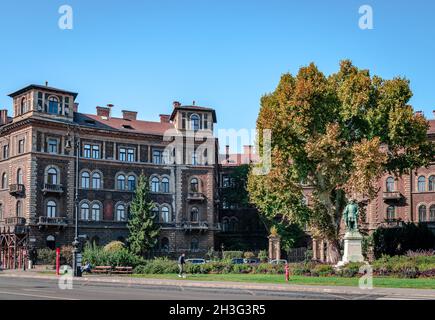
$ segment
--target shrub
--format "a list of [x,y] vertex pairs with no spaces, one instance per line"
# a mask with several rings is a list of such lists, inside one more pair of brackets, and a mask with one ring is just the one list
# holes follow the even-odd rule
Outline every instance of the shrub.
[[243,257],[243,252],[241,251],[224,251],[223,254],[223,259],[225,260],[229,260],[235,258],[239,258]]
[[329,276],[334,274],[334,270],[332,266],[330,265],[319,264],[310,270],[311,275],[314,276]]
[[85,249],[83,253],[83,263],[89,262],[93,267],[98,266],[110,266],[114,267],[119,266],[128,266],[135,267],[146,262],[142,257],[136,256],[125,248],[122,248],[118,250],[109,251],[105,248],[101,248],[96,246],[88,245]]
[[311,269],[313,269],[315,265],[315,263],[311,262],[305,262],[303,263],[298,263],[293,265],[291,269],[291,273],[294,275],[310,275],[311,273]]
[[258,256],[258,260],[259,258],[261,262],[267,262],[268,258],[268,254],[266,250],[263,250],[259,251]]
[[243,257],[247,259],[254,258],[255,256],[256,255],[252,252],[250,251],[246,251],[248,252],[244,252]]
[[427,225],[423,224],[416,225],[413,223],[406,223],[403,227],[397,228],[378,228],[373,234],[374,256],[379,259],[383,255],[395,256],[396,255],[402,255],[409,251],[425,250],[434,248],[435,240],[435,235],[428,229]]
[[335,272],[338,275],[344,277],[353,277],[357,276],[362,265],[364,265],[364,263],[354,262],[350,262],[344,266],[339,270]]
[[119,241],[113,241],[104,246],[104,251],[107,252],[114,252],[119,251],[125,248],[125,246],[123,242]]
[[166,258],[156,258],[156,259],[143,262],[142,264],[137,266],[134,270],[135,273],[144,274],[163,274],[178,273],[178,269],[177,262],[175,261],[169,260]]
[[52,250],[48,248],[44,248],[42,249],[38,249],[37,252],[38,258],[37,262],[38,264],[49,265],[55,265],[56,261],[56,254],[55,250]]
[[250,273],[252,270],[254,268],[247,264],[238,264],[233,266],[232,271],[234,273]]

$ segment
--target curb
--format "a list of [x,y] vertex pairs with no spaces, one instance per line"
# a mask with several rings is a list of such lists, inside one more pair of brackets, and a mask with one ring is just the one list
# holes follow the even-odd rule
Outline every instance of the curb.
[[[365,295],[374,295],[394,297],[398,299],[403,298],[418,298],[435,299],[435,290],[425,289],[389,288],[360,289],[355,287],[312,286],[293,284],[266,284],[254,283],[232,282],[198,281],[188,280],[154,279],[148,279],[120,277],[113,278],[91,277],[83,277],[73,280],[82,283],[107,283],[133,285],[139,286],[143,285],[173,287],[220,289],[232,289],[258,291],[291,292],[307,292],[337,294],[347,294],[364,296]],[[0,277],[22,278],[48,280],[56,280],[60,278],[53,275],[41,275],[1,274],[0,272]]]

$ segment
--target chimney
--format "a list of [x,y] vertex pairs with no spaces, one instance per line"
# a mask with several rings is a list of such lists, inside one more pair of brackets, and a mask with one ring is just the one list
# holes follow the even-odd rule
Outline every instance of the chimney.
[[0,125],[2,125],[7,124],[8,120],[7,111],[7,109],[4,109],[0,110]]
[[169,123],[170,121],[170,115],[162,114],[159,115],[160,119],[160,122],[163,123]]
[[227,163],[229,163],[229,153],[230,149],[229,145],[226,145],[225,158]]
[[79,103],[74,103],[73,108],[73,112],[78,112]]
[[122,110],[123,119],[126,120],[136,120],[137,118],[137,112],[134,111]]
[[173,103],[173,107],[176,108],[181,106],[181,103],[177,101],[174,101]]
[[423,116],[423,112],[421,111],[416,111],[415,114],[417,116]]
[[104,107],[98,106],[96,108],[97,112],[97,116],[99,116],[103,118],[109,119],[110,118],[111,108],[108,104],[108,107]]
[[48,87],[48,81],[45,81],[45,86]]

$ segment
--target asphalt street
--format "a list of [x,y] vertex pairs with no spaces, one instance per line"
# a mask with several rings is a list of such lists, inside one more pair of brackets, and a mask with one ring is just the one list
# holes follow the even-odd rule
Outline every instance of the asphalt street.
[[313,292],[280,292],[253,290],[210,288],[189,288],[178,286],[159,286],[127,284],[84,282],[79,282],[73,283],[72,289],[61,289],[57,280],[45,279],[19,278],[0,277],[0,300],[255,300],[259,299],[264,300],[303,300],[307,299],[322,300],[326,299],[331,300],[378,299],[388,299],[387,296],[371,295],[337,294]]

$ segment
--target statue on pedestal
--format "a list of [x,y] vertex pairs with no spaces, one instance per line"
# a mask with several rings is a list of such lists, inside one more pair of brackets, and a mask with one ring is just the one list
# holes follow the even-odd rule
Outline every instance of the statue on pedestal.
[[355,200],[356,199],[351,199],[350,201],[345,208],[343,213],[343,217],[346,227],[346,231],[348,231],[353,232],[358,231],[358,224],[359,212],[358,205]]

